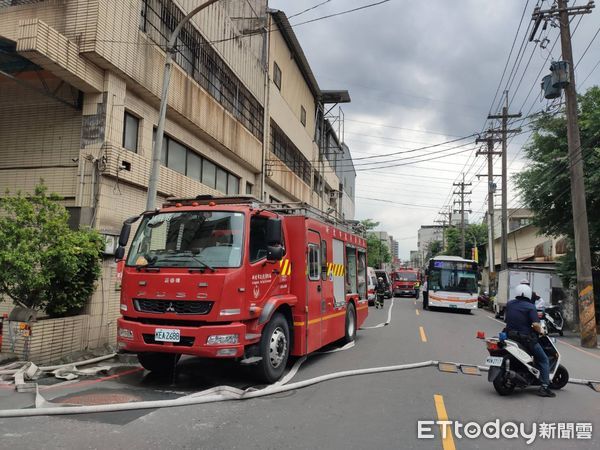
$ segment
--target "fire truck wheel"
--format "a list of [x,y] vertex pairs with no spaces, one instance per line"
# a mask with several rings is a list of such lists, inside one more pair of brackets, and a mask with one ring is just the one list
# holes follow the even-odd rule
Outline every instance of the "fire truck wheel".
[[138,361],[145,369],[154,373],[164,375],[173,373],[178,362],[181,356],[180,354],[164,353],[154,353],[149,352],[145,353],[138,353]]
[[260,355],[263,359],[256,365],[256,377],[262,382],[270,384],[276,382],[282,376],[287,364],[290,349],[289,328],[289,324],[283,315],[279,313],[275,313],[263,330],[260,345]]
[[348,343],[354,341],[356,336],[356,316],[354,304],[349,303],[347,307],[345,322],[345,330],[344,343]]

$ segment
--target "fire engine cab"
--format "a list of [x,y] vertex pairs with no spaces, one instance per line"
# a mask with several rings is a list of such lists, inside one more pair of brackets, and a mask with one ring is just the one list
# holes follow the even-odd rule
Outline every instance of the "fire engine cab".
[[211,358],[233,358],[253,367],[259,380],[270,383],[280,378],[284,371],[289,355],[305,355],[337,340],[352,341],[368,313],[366,240],[345,224],[336,222],[306,204],[265,204],[251,197],[220,197],[200,196],[193,199],[173,199],[155,211],[149,211],[125,221],[120,236],[117,258],[123,260],[132,225],[141,219],[123,268],[120,308],[122,316],[118,321],[118,346],[123,351],[137,353],[140,362],[148,371],[171,372],[182,354]]

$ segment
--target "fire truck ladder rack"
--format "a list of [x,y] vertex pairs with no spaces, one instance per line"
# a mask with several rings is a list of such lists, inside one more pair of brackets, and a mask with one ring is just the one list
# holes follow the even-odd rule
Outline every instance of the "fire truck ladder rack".
[[334,225],[349,233],[353,233],[364,237],[365,230],[359,221],[342,221],[304,202],[276,203],[264,203],[254,197],[249,195],[229,196],[218,197],[210,195],[200,195],[194,198],[168,198],[162,207],[172,207],[177,205],[188,206],[208,205],[211,203],[222,205],[252,205],[257,208],[287,215],[303,215],[317,219]]

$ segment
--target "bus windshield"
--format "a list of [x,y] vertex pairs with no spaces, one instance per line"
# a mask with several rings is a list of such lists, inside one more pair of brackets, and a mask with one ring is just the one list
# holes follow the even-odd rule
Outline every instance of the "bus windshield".
[[442,290],[440,291],[460,292],[473,293],[477,292],[478,287],[477,282],[477,272],[475,263],[469,263],[438,261],[434,261],[429,271],[428,288],[434,291]]
[[241,266],[243,235],[244,214],[239,213],[212,211],[183,211],[171,213],[163,213],[148,217],[142,222],[134,240],[127,261],[127,265],[159,267],[186,267],[212,269],[216,267],[230,268]]

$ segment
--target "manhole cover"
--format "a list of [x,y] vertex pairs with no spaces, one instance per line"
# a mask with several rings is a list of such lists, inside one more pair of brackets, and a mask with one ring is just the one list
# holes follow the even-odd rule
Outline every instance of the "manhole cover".
[[97,393],[77,394],[71,395],[61,398],[60,403],[64,403],[78,405],[97,405],[110,404],[123,403],[138,402],[142,400],[140,397],[131,394],[114,392],[116,393]]

